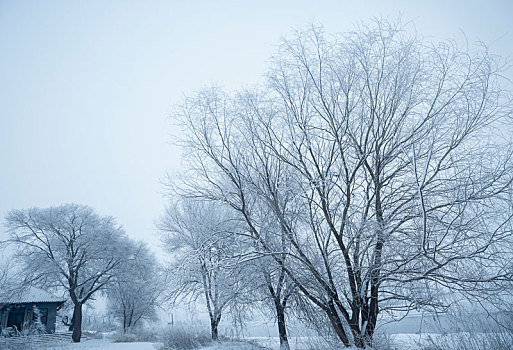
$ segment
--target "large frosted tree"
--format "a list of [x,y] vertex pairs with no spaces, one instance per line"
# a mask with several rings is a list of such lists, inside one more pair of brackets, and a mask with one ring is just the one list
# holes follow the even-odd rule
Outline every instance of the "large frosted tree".
[[[185,195],[201,197],[226,203],[239,213],[253,239],[286,273],[305,297],[322,312],[343,345],[363,347],[371,343],[380,313],[424,308],[434,310],[447,307],[446,293],[482,301],[511,288],[512,272],[510,262],[513,252],[510,203],[513,173],[511,140],[513,100],[502,78],[504,65],[483,46],[463,47],[452,41],[429,44],[400,25],[381,20],[368,27],[360,27],[354,32],[327,37],[318,27],[307,30],[284,42],[272,61],[267,88],[229,95],[217,88],[207,89],[186,100],[179,114],[186,132],[183,141],[189,163],[189,173],[177,187]],[[269,237],[261,225],[263,215],[270,215],[280,228],[275,237]],[[286,253],[276,244],[278,236],[286,240]]]
[[58,288],[67,292],[74,306],[72,322],[73,330],[72,338],[75,343],[81,340],[82,306],[99,291],[104,289],[119,270],[122,264],[129,258],[124,254],[128,245],[128,240],[123,230],[112,217],[100,216],[91,207],[75,204],[65,204],[55,207],[12,210],[5,217],[10,236],[8,242],[17,248],[15,257],[21,264],[20,272],[25,284],[32,284]]

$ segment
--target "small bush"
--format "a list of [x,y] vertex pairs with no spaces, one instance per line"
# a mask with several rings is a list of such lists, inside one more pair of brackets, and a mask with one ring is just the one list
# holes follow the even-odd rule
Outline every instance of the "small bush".
[[134,332],[137,336],[139,342],[156,342],[161,341],[162,335],[164,331],[160,328],[147,328],[143,329],[139,329]]
[[94,339],[102,339],[104,338],[104,334],[103,332],[95,331],[84,331],[82,332],[82,336],[83,338]]
[[421,346],[421,350],[504,350],[513,350],[513,333],[509,332],[497,332],[479,333],[458,333],[448,334],[435,338],[428,338],[427,343]]
[[162,335],[158,332],[162,333],[162,330],[152,329],[145,329],[139,328],[126,333],[120,333],[116,334],[114,338],[114,342],[120,343],[139,342],[155,342],[160,341]]
[[382,333],[377,333],[373,336],[372,345],[372,349],[379,350],[395,350],[399,348],[399,346],[395,343],[390,334]]
[[128,333],[120,333],[122,334],[117,334],[114,340],[114,342],[119,343],[123,343],[138,342],[139,340],[136,334]]
[[197,327],[191,326],[184,326],[176,326],[168,328],[164,334],[162,340],[163,346],[162,350],[186,350],[197,349],[206,345],[212,342],[210,335],[207,333],[198,329]]
[[292,348],[298,347],[297,348],[308,350],[335,350],[340,348],[340,340],[336,338],[332,337],[310,336],[305,337],[297,337],[289,339],[289,343]]
[[462,312],[457,319],[458,323],[458,327],[464,331],[456,333],[443,334],[437,337],[428,337],[427,341],[419,345],[421,350],[513,350],[513,330],[510,325],[513,325],[513,316],[509,314],[500,315],[502,324],[497,323],[494,319],[489,319],[480,315],[474,315]]

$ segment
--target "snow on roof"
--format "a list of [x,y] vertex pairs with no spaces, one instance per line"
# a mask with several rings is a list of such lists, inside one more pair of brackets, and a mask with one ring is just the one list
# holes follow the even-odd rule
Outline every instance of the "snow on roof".
[[17,292],[10,294],[12,295],[6,296],[4,295],[0,296],[0,304],[13,304],[32,303],[36,303],[51,302],[60,303],[65,301],[63,298],[57,297],[46,291],[42,289],[34,287],[29,287]]

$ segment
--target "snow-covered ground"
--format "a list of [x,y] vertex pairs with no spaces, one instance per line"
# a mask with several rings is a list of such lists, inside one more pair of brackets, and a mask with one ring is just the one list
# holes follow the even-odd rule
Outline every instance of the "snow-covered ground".
[[[38,346],[27,344],[26,347],[18,345],[18,346],[11,349],[44,350],[158,350],[163,346],[159,343],[143,342],[117,343],[110,339],[86,339],[79,343],[71,343],[63,342],[54,345]],[[233,341],[235,342],[221,342],[210,345],[203,348],[200,350],[263,350],[262,346],[252,343]],[[9,350],[12,348],[7,345],[0,343],[0,350]]]
[[160,348],[161,344],[155,343],[143,342],[121,343],[116,343],[111,340],[105,339],[91,340],[86,340],[80,343],[63,344],[61,347],[51,348],[57,350],[69,350],[110,350],[156,350]]
[[157,350],[161,348],[161,344],[157,343],[143,342],[121,343],[116,343],[109,339],[85,339],[79,343],[65,342],[58,342],[54,344],[37,345],[33,344],[22,344],[12,345],[0,343],[0,350],[20,349],[35,350],[77,350]]
[[259,345],[246,342],[220,342],[203,348],[200,350],[263,350],[262,346],[259,346]]
[[[105,338],[103,339],[83,339],[80,343],[62,342],[52,345],[47,345],[43,347],[27,344],[27,350],[109,350],[157,350],[161,349],[162,344],[158,343],[145,342],[117,343],[111,339]],[[263,338],[253,338],[246,341],[225,341],[215,343],[200,349],[202,350],[262,350],[266,349],[279,350],[279,342],[278,338]],[[290,345],[293,350],[304,350],[311,349],[315,341],[307,337],[290,338]],[[3,347],[0,342],[0,350],[11,350],[11,347]],[[19,347],[12,348],[17,350],[23,347]]]
[[[297,337],[289,336],[289,344],[292,350],[305,350],[314,348],[319,346],[322,340],[317,337]],[[279,337],[250,337],[248,339],[263,346],[268,349],[279,350]]]
[[[160,350],[163,345],[159,343],[143,342],[137,342],[117,343],[112,339],[105,338],[103,339],[84,339],[79,343],[65,342],[61,342],[51,345],[48,344],[44,346],[32,344],[26,344],[26,347],[21,346],[13,347],[0,343],[0,350],[22,349],[25,350],[113,350]],[[263,349],[275,350],[279,350],[279,339],[276,337],[254,337],[245,342],[239,341],[235,341],[219,342],[200,349],[202,350],[265,350]],[[315,337],[291,337],[289,340],[290,346],[292,350],[306,350],[323,348]],[[409,336],[416,337],[413,335],[398,335],[397,344],[402,346],[397,349],[416,349],[412,345],[416,342]]]
[[[102,339],[84,339],[81,343],[61,342],[54,345],[40,346],[32,344],[27,344],[24,346],[10,347],[0,342],[0,350],[100,350],[158,350],[162,349],[162,344],[149,342],[116,343],[112,338],[104,338]],[[279,341],[277,337],[254,337],[249,338],[244,341],[224,341],[213,343],[202,348],[199,350],[279,350]],[[394,334],[385,338],[392,342],[388,344],[383,343],[384,348],[391,348],[399,350],[418,350],[422,348],[419,344],[427,345],[430,343],[429,339],[436,340],[443,336],[440,334],[426,334]],[[317,337],[289,337],[289,343],[292,350],[309,350],[313,349],[348,350],[348,348],[338,347],[328,347]],[[459,333],[446,335],[445,337],[449,337],[453,344],[457,344],[459,337],[467,335]],[[467,334],[477,339],[490,336],[482,333]],[[507,341],[511,342],[511,347],[513,350],[513,339],[508,336]],[[480,345],[479,348],[488,348],[491,350],[497,347],[484,347]],[[354,347],[349,350],[358,350]]]

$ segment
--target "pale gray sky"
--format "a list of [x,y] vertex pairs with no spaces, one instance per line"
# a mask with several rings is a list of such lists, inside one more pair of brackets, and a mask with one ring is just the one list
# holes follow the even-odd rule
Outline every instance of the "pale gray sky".
[[166,117],[185,94],[214,82],[229,89],[262,82],[267,63],[281,37],[286,36],[295,28],[314,22],[323,24],[328,33],[351,30],[355,22],[367,20],[374,16],[388,16],[393,19],[401,13],[404,20],[413,20],[420,34],[435,38],[455,37],[461,29],[471,41],[479,38],[489,44],[496,53],[513,58],[513,1],[437,0],[415,1],[235,1],[13,1],[0,0],[0,220],[10,208],[57,205],[66,202],[89,204],[101,214],[116,216],[130,236],[156,244],[154,222],[163,208],[161,180],[165,172],[180,168],[180,151],[168,144],[170,134],[175,132]]

